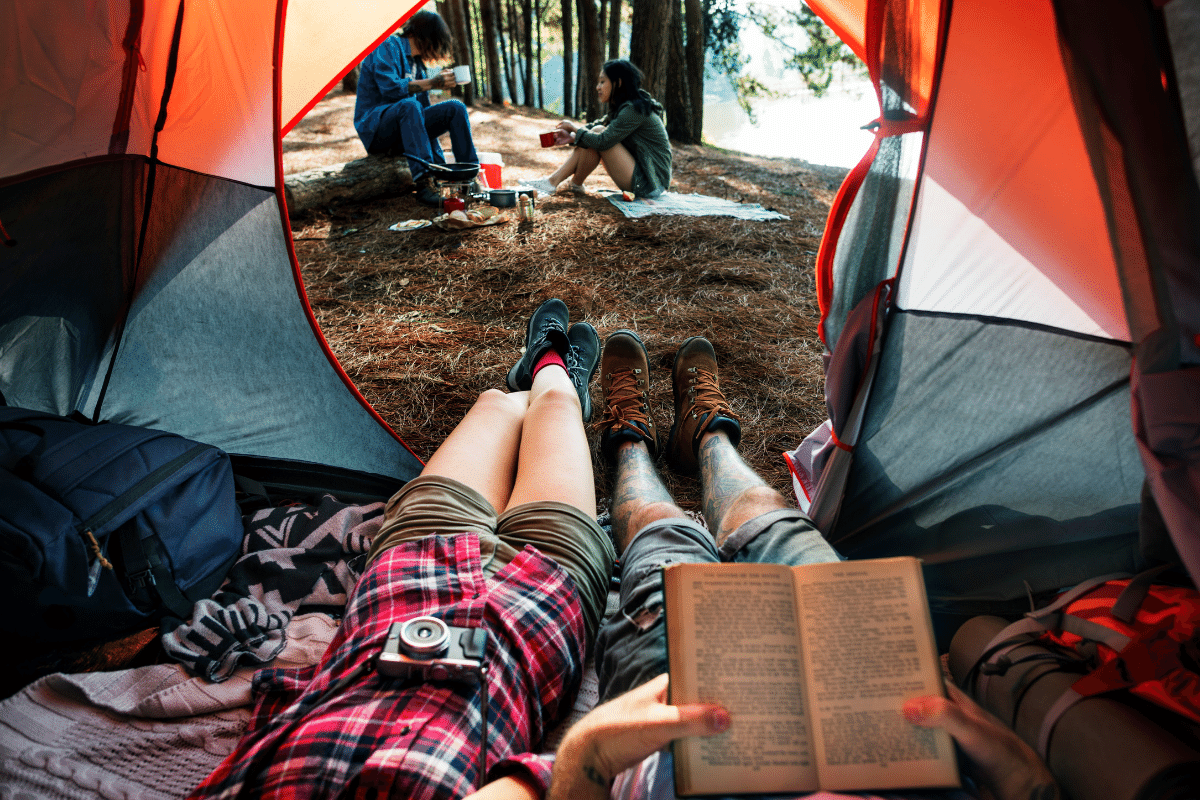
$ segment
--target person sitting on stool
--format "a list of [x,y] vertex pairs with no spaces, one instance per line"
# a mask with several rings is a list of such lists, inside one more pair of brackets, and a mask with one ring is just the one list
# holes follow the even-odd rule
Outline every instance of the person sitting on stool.
[[479,159],[474,145],[466,105],[453,98],[432,105],[428,95],[430,89],[450,89],[457,85],[452,69],[444,69],[431,77],[427,74],[426,61],[443,61],[452,55],[452,39],[448,26],[436,12],[419,11],[396,34],[384,40],[360,65],[354,120],[356,131],[369,154],[406,155],[416,187],[418,200],[425,205],[440,206],[442,197],[427,163],[446,164],[438,137],[449,132],[456,163],[478,164]]

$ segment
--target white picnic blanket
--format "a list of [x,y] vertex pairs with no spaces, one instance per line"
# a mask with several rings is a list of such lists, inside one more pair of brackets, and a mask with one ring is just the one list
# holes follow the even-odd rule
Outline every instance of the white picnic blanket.
[[638,198],[632,201],[625,201],[620,193],[609,194],[608,199],[628,218],[639,218],[654,215],[727,216],[748,220],[762,220],[791,219],[787,215],[766,208],[759,204],[743,203],[695,193],[687,194],[665,192],[655,198]]

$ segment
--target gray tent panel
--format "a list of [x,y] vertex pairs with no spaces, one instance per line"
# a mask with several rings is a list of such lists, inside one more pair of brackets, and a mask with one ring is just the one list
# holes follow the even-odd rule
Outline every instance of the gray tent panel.
[[[295,280],[279,208],[273,191],[158,165],[149,215],[143,216],[147,166],[141,158],[91,162],[0,189],[0,211],[19,244],[0,253],[0,385],[10,404],[67,414],[78,408],[101,419],[167,430],[242,454],[311,462],[407,480],[420,472],[420,461],[384,427],[346,383],[311,326]],[[123,234],[131,220],[146,220],[145,236]],[[130,296],[134,298],[122,329],[121,316]],[[106,385],[114,340],[118,343]]]
[[[379,423],[346,387],[310,328],[296,288],[274,193],[195,175],[191,177],[205,184],[188,209],[171,222],[172,235],[155,259],[162,265],[139,292],[122,340],[103,407],[105,417],[151,427],[167,426],[184,436],[203,437],[230,452],[309,461],[407,479],[419,472],[420,464],[399,442],[381,435]],[[207,208],[237,209],[242,216],[227,227],[212,225]]]
[[1129,352],[1124,344],[1062,334],[1052,330],[962,317],[894,311],[837,526],[828,539],[853,559],[904,554],[925,557],[931,603],[963,610],[1025,597],[1026,581],[1035,592],[1056,589],[1102,573],[1137,568],[1138,508],[1144,473],[1129,422]]

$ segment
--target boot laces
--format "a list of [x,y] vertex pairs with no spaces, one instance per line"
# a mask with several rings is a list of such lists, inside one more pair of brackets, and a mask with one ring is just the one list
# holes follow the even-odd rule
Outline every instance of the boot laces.
[[605,395],[607,409],[604,417],[592,424],[599,430],[609,425],[612,433],[617,433],[625,428],[644,433],[634,422],[649,430],[649,419],[644,409],[643,391],[639,384],[639,379],[633,369],[626,367],[611,373],[611,383]]
[[703,418],[708,415],[707,419],[711,420],[716,416],[723,416],[740,422],[740,418],[732,410],[718,385],[716,375],[700,368],[696,368],[694,373],[695,377],[689,392],[690,412],[694,418]]
[[578,346],[572,344],[569,347],[564,360],[566,364],[568,374],[572,381],[577,387],[590,376],[584,374],[582,357],[581,352]]

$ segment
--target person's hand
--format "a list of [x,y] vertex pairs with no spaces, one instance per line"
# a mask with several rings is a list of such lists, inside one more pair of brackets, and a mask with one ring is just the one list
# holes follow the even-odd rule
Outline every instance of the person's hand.
[[569,133],[573,133],[578,130],[580,126],[571,120],[562,120],[557,124],[557,129]]
[[949,697],[929,696],[910,699],[903,704],[901,712],[909,722],[925,728],[942,727],[953,737],[969,760],[968,772],[994,800],[1058,800],[1060,794],[1052,774],[1034,750],[998,719],[980,706],[956,686],[947,682]]
[[437,88],[447,90],[452,89],[458,85],[454,73],[452,69],[443,69],[439,74],[437,81]]
[[647,683],[595,708],[569,729],[559,746],[547,800],[560,800],[566,798],[607,797],[608,785],[615,776],[680,737],[717,735],[728,729],[731,721],[728,712],[715,704],[689,704],[674,706],[665,704],[669,675],[662,674]]

